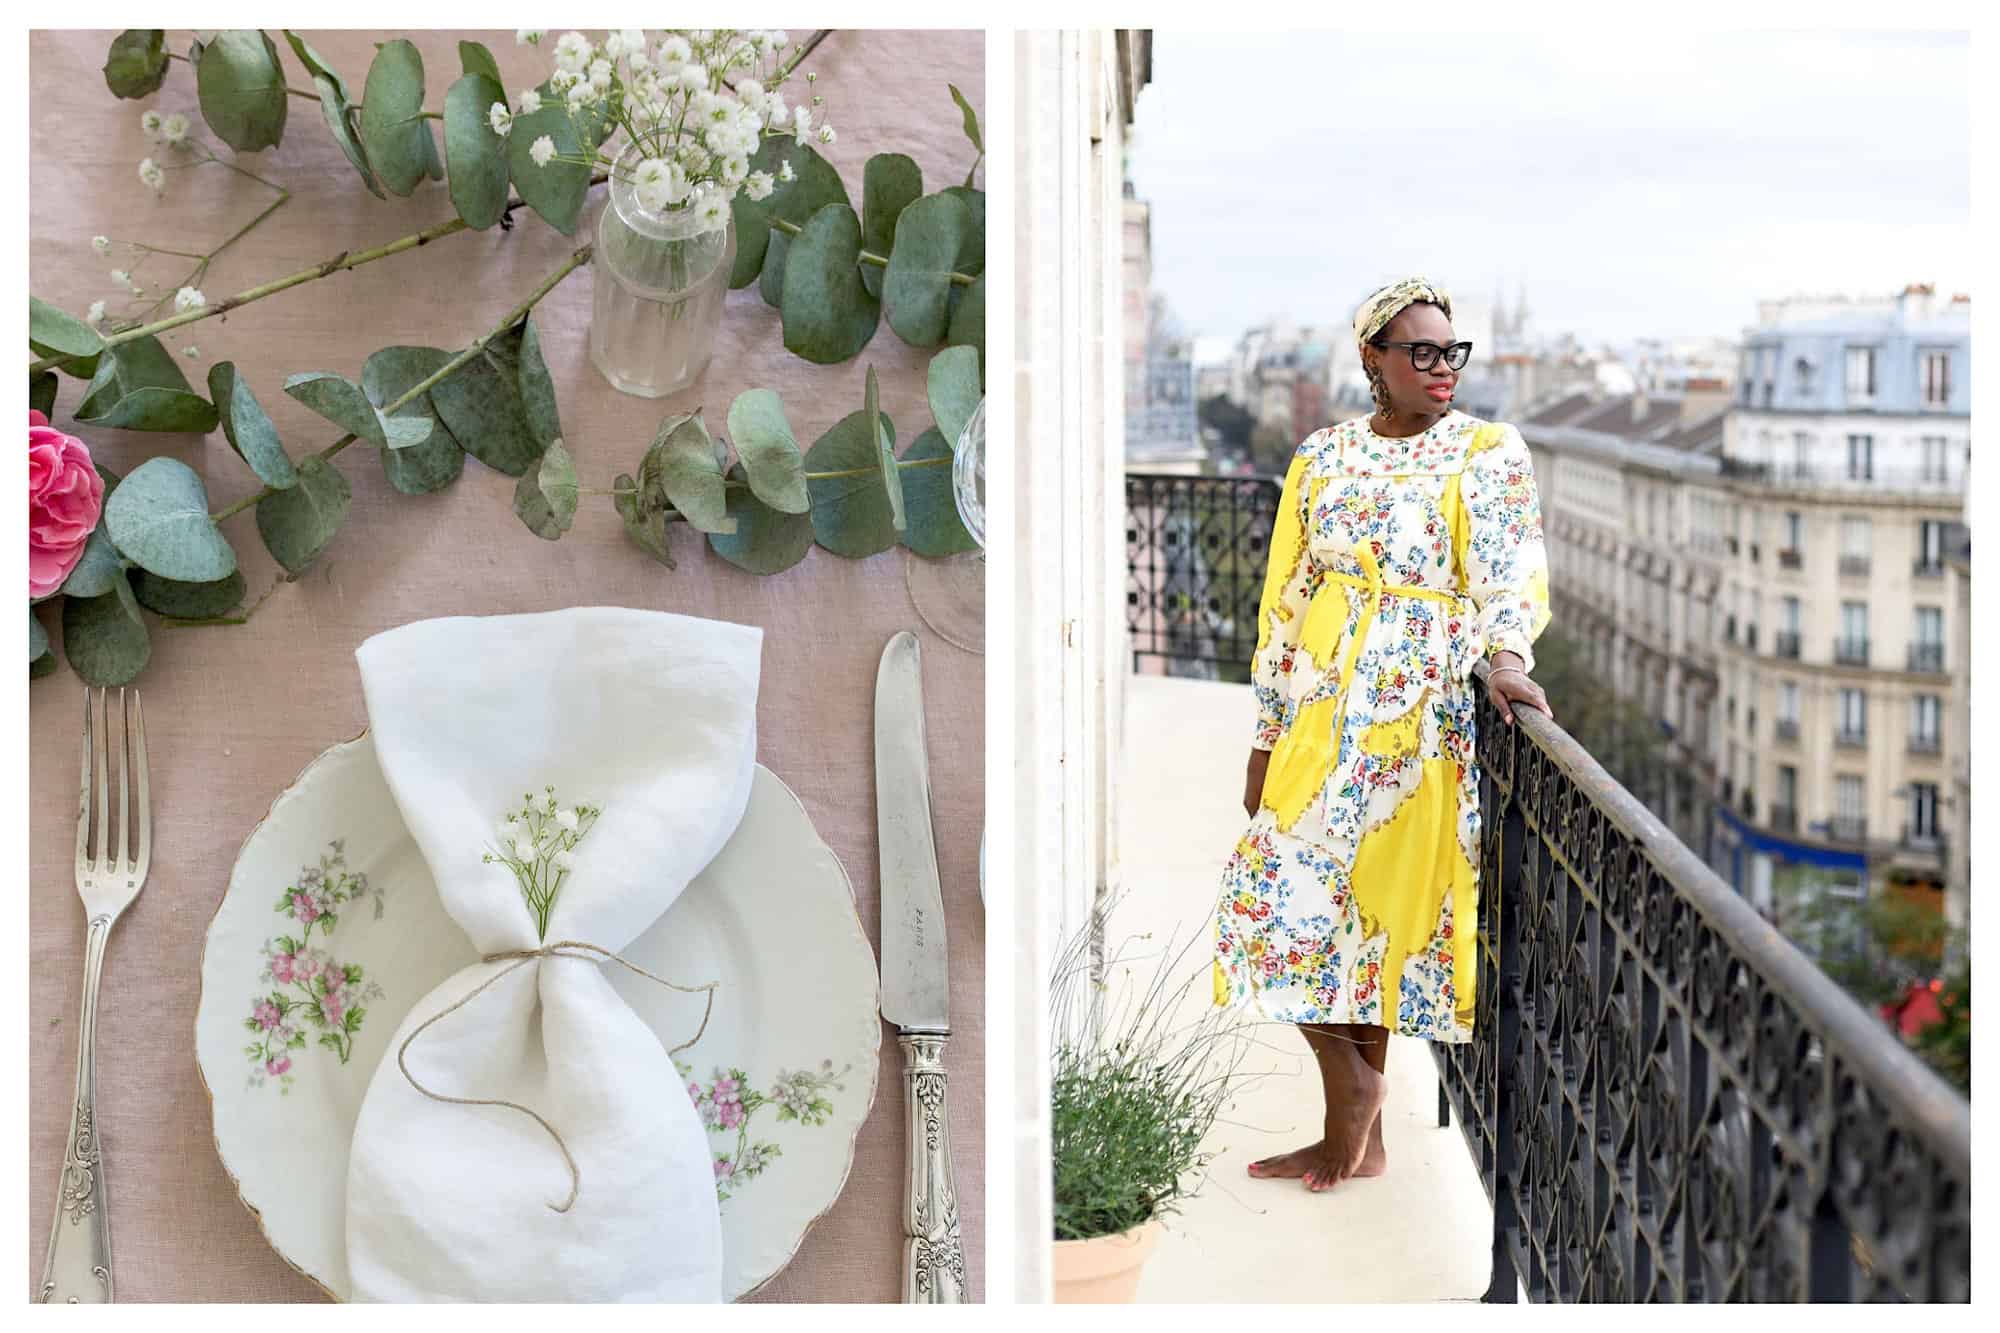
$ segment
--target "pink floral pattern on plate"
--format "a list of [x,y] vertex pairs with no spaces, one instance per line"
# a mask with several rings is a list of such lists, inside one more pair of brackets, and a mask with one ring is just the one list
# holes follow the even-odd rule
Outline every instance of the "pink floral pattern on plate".
[[354,1040],[365,1020],[368,1003],[383,997],[381,985],[367,978],[361,965],[336,960],[328,946],[344,911],[365,899],[373,902],[373,916],[380,920],[385,910],[384,892],[363,874],[348,871],[344,857],[344,839],[334,839],[316,866],[303,867],[296,881],[283,889],[273,910],[299,924],[298,932],[273,936],[262,946],[264,990],[253,998],[244,1026],[253,1038],[243,1049],[251,1067],[247,1084],[254,1089],[276,1081],[281,1096],[289,1093],[295,1079],[293,1053],[314,1045],[334,1052],[343,1064],[350,1059]]
[[761,1109],[774,1106],[776,1119],[811,1126],[823,1125],[835,1109],[825,1094],[844,1090],[843,1079],[852,1066],[835,1071],[830,1061],[823,1061],[819,1071],[780,1071],[768,1092],[752,1089],[748,1075],[739,1068],[716,1068],[707,1084],[694,1079],[689,1066],[676,1062],[683,1077],[689,1078],[688,1091],[710,1135],[722,1139],[728,1148],[713,1159],[719,1201],[724,1201],[764,1172],[781,1153],[779,1145],[769,1141],[752,1141],[749,1124]]

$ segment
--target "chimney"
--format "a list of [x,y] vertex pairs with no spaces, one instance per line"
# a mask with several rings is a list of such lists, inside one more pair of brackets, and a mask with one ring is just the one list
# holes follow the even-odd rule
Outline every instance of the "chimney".
[[1907,285],[1897,300],[1897,315],[1904,322],[1928,318],[1932,312],[1935,289],[1933,284],[1912,283]]

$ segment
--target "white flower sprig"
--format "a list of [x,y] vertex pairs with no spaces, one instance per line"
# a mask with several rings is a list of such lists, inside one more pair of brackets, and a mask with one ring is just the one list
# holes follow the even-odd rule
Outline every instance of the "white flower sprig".
[[[799,57],[783,30],[697,29],[663,31],[654,46],[642,29],[611,32],[597,45],[581,32],[568,31],[553,43],[550,85],[579,127],[579,141],[595,145],[596,135],[581,132],[607,118],[622,130],[640,158],[631,176],[641,205],[656,212],[689,210],[708,228],[726,223],[729,203],[744,190],[754,199],[766,198],[779,180],[792,179],[789,160],[776,178],[749,165],[766,136],[833,144],[836,131],[824,121],[823,98],[809,92],[816,76],[805,75],[809,95],[792,106],[784,91]],[[557,153],[551,136],[541,135],[529,147],[537,166],[557,160],[590,166],[617,165],[624,149],[607,155],[594,147],[579,155]],[[489,123],[504,135],[514,118],[538,111],[542,98],[525,91],[513,109],[497,101],[488,109]],[[540,45],[540,32],[521,31],[520,40]]]
[[552,785],[539,803],[532,795],[524,795],[522,809],[504,815],[498,823],[498,844],[482,856],[482,863],[505,865],[514,876],[537,923],[538,937],[545,938],[550,913],[561,887],[574,863],[574,850],[602,813],[599,807],[584,805],[565,807],[558,804]]

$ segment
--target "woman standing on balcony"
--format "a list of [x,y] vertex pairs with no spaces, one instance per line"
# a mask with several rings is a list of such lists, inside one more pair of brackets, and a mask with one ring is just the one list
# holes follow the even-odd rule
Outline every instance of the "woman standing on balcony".
[[1487,657],[1489,698],[1510,726],[1515,704],[1551,711],[1531,676],[1533,642],[1549,620],[1545,551],[1528,449],[1516,429],[1451,410],[1454,387],[1472,346],[1454,339],[1447,293],[1417,277],[1378,290],[1359,309],[1354,325],[1377,411],[1314,433],[1299,446],[1285,479],[1262,601],[1253,679],[1260,715],[1246,776],[1245,807],[1252,823],[1227,863],[1217,915],[1216,1003],[1253,1005],[1264,1017],[1299,1025],[1322,1074],[1327,1110],[1321,1141],[1250,1165],[1251,1176],[1301,1178],[1314,1191],[1386,1169],[1380,1117],[1389,1032],[1456,1044],[1473,1036],[1479,820],[1473,665]]

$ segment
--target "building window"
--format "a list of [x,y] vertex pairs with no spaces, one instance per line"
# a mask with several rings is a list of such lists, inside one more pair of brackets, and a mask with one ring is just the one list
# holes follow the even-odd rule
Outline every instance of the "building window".
[[1866,735],[1867,694],[1859,688],[1846,687],[1839,690],[1838,698],[1839,712],[1838,723],[1840,736],[1855,739],[1863,739]]
[[1795,389],[1801,395],[1809,394],[1813,386],[1814,364],[1808,357],[1800,356],[1794,361]]
[[1843,573],[1865,574],[1869,570],[1871,543],[1871,524],[1867,515],[1843,515],[1841,521],[1840,567]]
[[1918,555],[1915,568],[1919,574],[1933,574],[1941,572],[1943,563],[1944,522],[1935,520],[1920,521]]
[[1796,470],[1803,472],[1808,468],[1812,444],[1812,436],[1809,432],[1799,431],[1793,433],[1792,441],[1794,458],[1793,463]]
[[1944,436],[1925,436],[1920,438],[1920,479],[1927,483],[1941,483],[1949,480],[1949,439]]
[[1776,805],[1781,807],[1795,808],[1797,799],[1797,768],[1790,765],[1779,765],[1776,774]]
[[1850,434],[1847,438],[1847,476],[1848,480],[1865,481],[1873,480],[1873,437],[1868,434]]
[[1938,835],[1937,815],[1938,791],[1936,784],[1919,782],[1910,785],[1910,837],[1916,840],[1935,840]]
[[1921,355],[1922,404],[1927,407],[1947,407],[1950,399],[1950,351],[1942,349],[1924,351]]
[[1835,837],[1845,841],[1862,841],[1866,834],[1865,782],[1861,776],[1843,774],[1835,777],[1835,804],[1832,831]]
[[1849,347],[1846,354],[1846,394],[1850,403],[1864,403],[1872,401],[1876,393],[1875,352],[1874,347]]
[[1934,606],[1920,606],[1915,608],[1915,637],[1912,644],[1910,670],[1935,673],[1944,671],[1944,630],[1942,609]]
[[1803,551],[1803,521],[1801,513],[1797,511],[1788,511],[1785,516],[1785,536],[1784,547],[1795,554]]
[[1934,694],[1919,694],[1912,697],[1911,705],[1910,743],[1912,749],[1923,752],[1934,752],[1939,748],[1941,733],[1941,698]]

